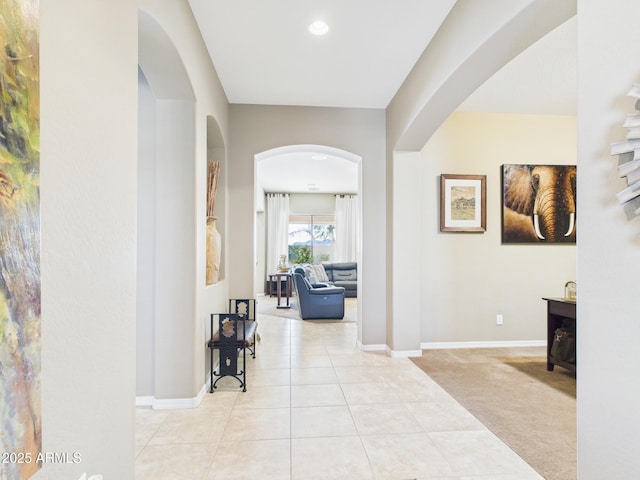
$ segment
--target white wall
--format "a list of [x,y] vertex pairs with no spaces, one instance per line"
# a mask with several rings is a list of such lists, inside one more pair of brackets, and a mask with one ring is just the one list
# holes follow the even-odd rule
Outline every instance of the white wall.
[[638,341],[640,333],[637,267],[640,263],[640,218],[628,219],[614,196],[626,185],[616,174],[617,158],[609,156],[609,144],[623,140],[627,132],[621,126],[626,114],[633,112],[634,100],[625,96],[633,82],[640,82],[640,45],[634,23],[640,16],[640,3],[620,0],[605,2],[594,0],[578,0],[578,103],[579,149],[578,198],[581,220],[578,244],[578,343],[577,419],[578,423],[578,477],[583,480],[640,478],[640,463],[637,458],[640,447],[640,412],[637,407],[640,396],[640,361],[638,357]]
[[154,289],[154,396],[159,399],[169,399],[194,397],[201,386],[195,385],[191,373],[196,367],[194,362],[193,343],[196,333],[196,306],[193,292],[196,287],[196,256],[194,250],[196,243],[196,219],[194,215],[195,203],[193,192],[195,177],[193,133],[194,129],[194,101],[176,100],[156,100],[156,126],[155,189],[153,193],[155,206],[154,263],[153,281]]
[[136,336],[136,396],[154,396],[154,372],[155,368],[154,353],[154,331],[155,291],[154,287],[155,269],[155,140],[155,98],[143,73],[140,70],[138,89],[138,169],[137,252],[137,268],[136,279],[137,283]]
[[335,194],[290,194],[290,204],[289,209],[291,214],[315,214],[313,215],[326,214],[331,215],[335,214]]
[[[522,244],[501,245],[501,164],[536,164],[576,165],[577,131],[575,116],[559,116],[463,113],[457,111],[444,123],[421,152],[419,196],[419,215],[420,247],[416,255],[417,271],[421,272],[421,342],[507,341],[546,341],[546,304],[541,297],[563,297],[565,281],[576,279],[576,245]],[[442,173],[487,175],[487,230],[483,233],[452,233],[439,231],[439,178]],[[496,326],[496,314],[504,315],[504,325]],[[413,211],[406,220],[416,219]],[[585,216],[578,210],[579,220]],[[578,222],[578,242],[581,236]]]
[[42,394],[43,452],[79,452],[83,461],[78,464],[45,464],[33,479],[78,479],[82,473],[103,474],[104,478],[133,479],[134,439],[136,278],[137,79],[137,9],[134,1],[116,0],[107,3],[61,0],[56,2],[41,2],[41,167],[42,243]]

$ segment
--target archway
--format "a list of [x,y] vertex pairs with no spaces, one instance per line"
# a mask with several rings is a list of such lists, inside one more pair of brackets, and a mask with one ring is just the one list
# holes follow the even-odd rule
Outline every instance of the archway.
[[[264,198],[265,192],[262,187],[260,166],[268,163],[270,169],[277,170],[279,177],[291,179],[295,173],[289,171],[292,165],[299,164],[303,166],[298,170],[307,172],[304,188],[299,181],[294,193],[302,193],[311,184],[318,184],[312,177],[316,166],[337,166],[342,162],[347,167],[342,175],[331,172],[328,176],[341,177],[352,175],[353,177],[345,183],[331,187],[324,186],[316,191],[323,191],[328,194],[357,194],[357,235],[358,241],[356,262],[362,266],[362,165],[362,157],[344,150],[324,145],[303,144],[278,147],[256,154],[254,164],[255,205],[254,230],[256,236],[254,244],[256,250],[254,254],[257,260],[254,272],[255,291],[260,292],[264,291],[265,280],[268,274],[264,254],[264,241],[265,237],[264,218]],[[358,316],[359,332],[361,332],[361,287],[358,281]],[[293,193],[290,191],[280,191],[279,193]],[[320,167],[325,172],[330,169]]]
[[194,250],[196,230],[194,214],[195,200],[193,189],[195,174],[194,116],[195,108],[195,97],[183,63],[175,47],[162,27],[147,13],[139,10],[139,84],[138,213],[137,318],[137,378],[136,395],[139,403],[155,405],[158,399],[193,397],[193,376],[194,366],[193,343],[195,328],[193,322],[185,321],[195,316],[194,294],[196,270]]

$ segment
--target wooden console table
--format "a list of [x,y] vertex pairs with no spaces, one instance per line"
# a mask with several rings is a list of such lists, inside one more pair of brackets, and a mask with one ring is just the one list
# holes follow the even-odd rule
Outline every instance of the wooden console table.
[[565,326],[569,326],[575,333],[576,321],[576,302],[574,301],[561,298],[543,298],[547,303],[547,371],[553,371],[555,364],[571,371],[576,372],[576,364],[562,361],[551,356],[551,350],[553,343],[556,329]]

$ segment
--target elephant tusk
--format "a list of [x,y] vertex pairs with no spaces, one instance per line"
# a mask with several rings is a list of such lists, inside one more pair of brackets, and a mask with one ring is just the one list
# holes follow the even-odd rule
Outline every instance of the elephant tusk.
[[541,234],[540,230],[539,221],[539,216],[538,214],[534,214],[534,226],[536,234],[538,238],[543,240],[546,238]]
[[567,237],[571,235],[573,231],[574,227],[575,217],[575,213],[570,213],[570,224],[568,229],[564,236]]

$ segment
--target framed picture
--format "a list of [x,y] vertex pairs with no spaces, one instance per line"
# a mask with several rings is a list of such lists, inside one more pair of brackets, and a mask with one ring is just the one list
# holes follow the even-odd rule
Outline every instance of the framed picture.
[[576,209],[576,187],[577,169],[575,165],[524,165],[504,164],[502,170],[502,243],[539,243],[543,244],[576,243],[577,214]]
[[463,175],[441,174],[440,201],[440,232],[486,232],[486,175]]

